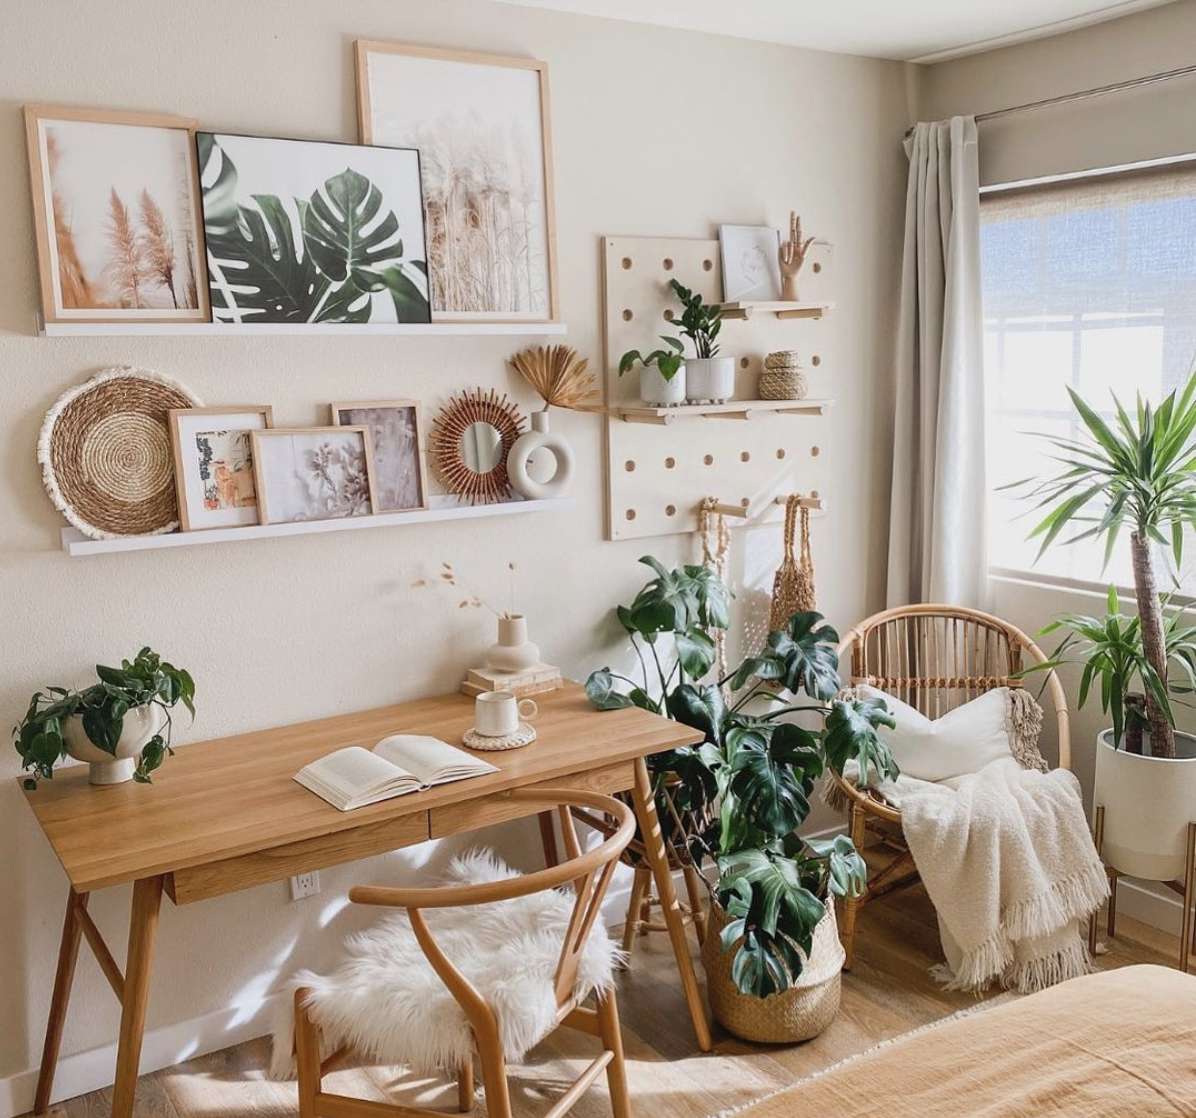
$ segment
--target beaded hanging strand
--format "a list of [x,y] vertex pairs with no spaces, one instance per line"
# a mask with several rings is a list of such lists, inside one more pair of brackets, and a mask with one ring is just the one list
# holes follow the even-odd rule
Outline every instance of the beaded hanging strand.
[[[720,501],[714,497],[705,497],[699,509],[699,530],[702,549],[702,565],[713,571],[722,582],[726,584],[727,560],[730,544],[730,532],[723,514],[716,509]],[[715,648],[715,667],[719,680],[727,675],[726,657],[726,630],[716,629],[712,632]],[[723,690],[725,696],[728,690],[724,684]]]

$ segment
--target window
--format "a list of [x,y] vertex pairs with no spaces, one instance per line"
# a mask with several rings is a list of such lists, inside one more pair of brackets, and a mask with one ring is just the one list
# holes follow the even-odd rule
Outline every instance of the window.
[[[1082,431],[1064,387],[1071,386],[1103,415],[1112,416],[1111,390],[1129,404],[1138,391],[1154,402],[1185,381],[1196,355],[1196,171],[1189,163],[985,193],[980,204],[990,487],[1032,476],[1043,477],[1058,470],[1049,446],[1029,432],[1079,437]],[[1083,583],[1133,585],[1127,541],[1120,541],[1103,574],[1103,545],[1092,540],[1062,547],[1058,539],[1036,564],[1037,542],[1024,538],[1035,522],[1025,499],[994,491],[990,497],[990,568]],[[1185,548],[1181,591],[1196,594],[1196,548]]]

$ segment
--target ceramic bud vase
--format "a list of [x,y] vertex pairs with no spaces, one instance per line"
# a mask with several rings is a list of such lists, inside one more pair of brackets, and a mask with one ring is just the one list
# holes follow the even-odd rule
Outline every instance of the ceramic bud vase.
[[689,359],[686,363],[686,400],[695,403],[724,403],[734,395],[735,379],[735,365],[733,357],[715,357],[700,359]]
[[643,403],[653,406],[671,406],[684,404],[686,397],[686,364],[682,363],[673,377],[667,381],[656,366],[645,366],[641,368],[639,376],[640,397]]
[[528,640],[526,617],[516,614],[498,617],[498,642],[490,647],[487,654],[487,666],[500,671],[511,672],[525,670],[540,662],[540,651],[537,645]]
[[[571,483],[574,467],[574,453],[562,435],[549,432],[549,412],[545,409],[531,414],[531,430],[520,436],[513,445],[507,460],[507,470],[510,482],[517,492],[527,499],[543,499],[563,496]],[[550,454],[555,460],[555,468],[551,476],[542,481],[531,476],[528,467],[533,456],[542,457]]]
[[113,752],[109,753],[93,743],[87,735],[80,715],[72,715],[63,722],[62,731],[66,752],[75,759],[89,763],[91,784],[108,785],[126,782],[132,778],[140,752],[149,740],[165,728],[167,717],[161,706],[152,703],[130,709],[124,716],[121,735]]

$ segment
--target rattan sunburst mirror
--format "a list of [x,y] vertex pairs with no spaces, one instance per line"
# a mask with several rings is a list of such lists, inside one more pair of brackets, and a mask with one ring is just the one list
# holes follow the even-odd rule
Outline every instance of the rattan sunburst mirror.
[[437,475],[449,491],[472,504],[496,503],[509,499],[513,494],[507,472],[507,458],[514,443],[523,431],[525,420],[516,404],[493,389],[473,388],[451,398],[435,417],[429,439],[430,457]]

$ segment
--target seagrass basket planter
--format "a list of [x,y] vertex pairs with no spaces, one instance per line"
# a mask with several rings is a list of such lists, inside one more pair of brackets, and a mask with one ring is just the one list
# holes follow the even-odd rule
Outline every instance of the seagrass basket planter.
[[707,991],[714,1017],[726,1029],[741,1039],[762,1043],[794,1043],[814,1038],[826,1029],[838,1013],[841,995],[841,971],[845,955],[839,940],[833,902],[827,905],[826,914],[815,928],[808,964],[793,986],[784,992],[761,998],[741,993],[730,978],[734,952],[721,951],[720,934],[727,921],[726,913],[718,903],[712,900],[701,953],[707,979]]

